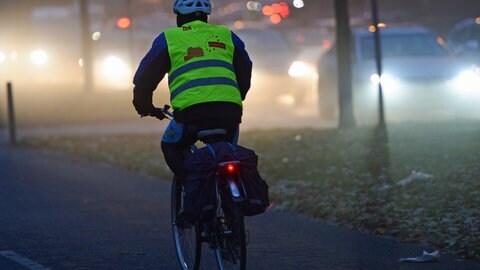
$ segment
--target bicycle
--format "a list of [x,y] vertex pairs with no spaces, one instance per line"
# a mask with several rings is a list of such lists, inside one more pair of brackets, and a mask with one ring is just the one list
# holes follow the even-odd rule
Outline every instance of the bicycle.
[[[246,270],[246,246],[247,242],[245,229],[244,216],[242,212],[242,204],[244,200],[244,190],[240,175],[240,162],[235,160],[218,163],[215,179],[216,212],[210,222],[198,222],[178,224],[177,219],[184,202],[184,192],[182,184],[174,178],[172,183],[171,196],[171,217],[173,236],[178,262],[183,270],[194,270],[199,269],[202,249],[202,243],[208,243],[209,247],[214,250],[218,270],[230,269],[241,270]],[[199,131],[196,137],[206,145],[219,141],[218,136],[227,134],[224,129],[213,129]],[[170,106],[166,105],[160,110],[169,120],[173,119],[173,115],[169,110]],[[189,151],[196,151],[196,146],[192,145]]]

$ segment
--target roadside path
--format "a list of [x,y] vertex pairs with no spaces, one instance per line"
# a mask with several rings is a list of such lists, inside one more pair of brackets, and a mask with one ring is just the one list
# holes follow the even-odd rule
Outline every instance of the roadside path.
[[[101,164],[91,164],[53,153],[19,148],[12,148],[3,143],[0,147],[0,222],[0,269],[10,270],[23,269],[37,270],[54,269],[80,270],[137,269],[178,269],[173,247],[169,222],[169,182],[129,172]],[[418,245],[401,243],[393,239],[356,232],[297,215],[270,210],[267,214],[246,219],[251,241],[248,246],[249,269],[257,270],[308,269],[316,270],[353,269],[480,269],[480,263],[459,261],[453,255],[443,254],[440,262],[423,264],[399,263],[398,258],[419,256],[424,248]],[[205,245],[205,252],[203,269],[212,270],[213,256]],[[24,262],[35,262],[29,267],[3,255],[15,253]]]

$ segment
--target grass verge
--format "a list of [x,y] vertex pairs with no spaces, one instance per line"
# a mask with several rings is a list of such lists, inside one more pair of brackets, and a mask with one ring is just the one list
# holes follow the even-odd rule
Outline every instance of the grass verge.
[[[476,122],[455,123],[401,124],[389,126],[387,133],[365,127],[345,131],[335,130],[314,130],[310,129],[255,131],[242,133],[240,144],[255,150],[260,158],[260,171],[271,187],[272,202],[277,209],[299,212],[355,229],[372,233],[392,236],[407,241],[428,243],[446,251],[454,252],[466,258],[480,260],[480,125]],[[159,135],[111,135],[107,136],[25,138],[22,145],[59,151],[94,162],[102,162],[165,179],[170,179],[171,174],[165,164],[159,145]]]

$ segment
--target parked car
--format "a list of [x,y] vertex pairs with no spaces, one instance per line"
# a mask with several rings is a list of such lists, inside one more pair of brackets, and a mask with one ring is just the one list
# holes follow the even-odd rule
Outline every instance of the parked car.
[[271,29],[242,29],[234,31],[244,42],[248,52],[253,62],[253,70],[251,94],[246,102],[262,105],[274,106],[280,108],[294,108],[303,106],[308,99],[308,95],[314,93],[315,89],[313,82],[314,74],[314,67],[298,59],[294,50],[288,44],[281,34]]
[[[355,116],[359,123],[376,123],[378,111],[378,84],[382,83],[384,101],[387,120],[413,120],[428,116],[443,116],[447,114],[463,112],[471,116],[480,96],[480,82],[479,71],[452,56],[448,50],[431,30],[423,26],[393,26],[380,29],[382,49],[383,74],[380,78],[376,71],[374,47],[374,34],[366,28],[360,28],[352,30],[352,65],[353,103]],[[319,62],[318,68],[319,78],[318,90],[319,96],[319,110],[322,117],[327,118],[337,118],[339,113],[338,102],[336,49],[335,45]]]
[[463,59],[477,65],[480,65],[480,17],[472,18],[466,19],[456,24],[448,36],[447,41],[448,46],[451,48],[454,54]]

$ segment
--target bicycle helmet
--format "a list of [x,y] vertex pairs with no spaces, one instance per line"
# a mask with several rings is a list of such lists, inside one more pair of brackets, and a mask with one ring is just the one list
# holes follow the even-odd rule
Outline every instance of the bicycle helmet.
[[211,13],[211,4],[210,0],[176,0],[174,3],[173,9],[176,14],[184,14],[182,15],[191,14],[197,12],[202,12],[208,15],[209,14]]

